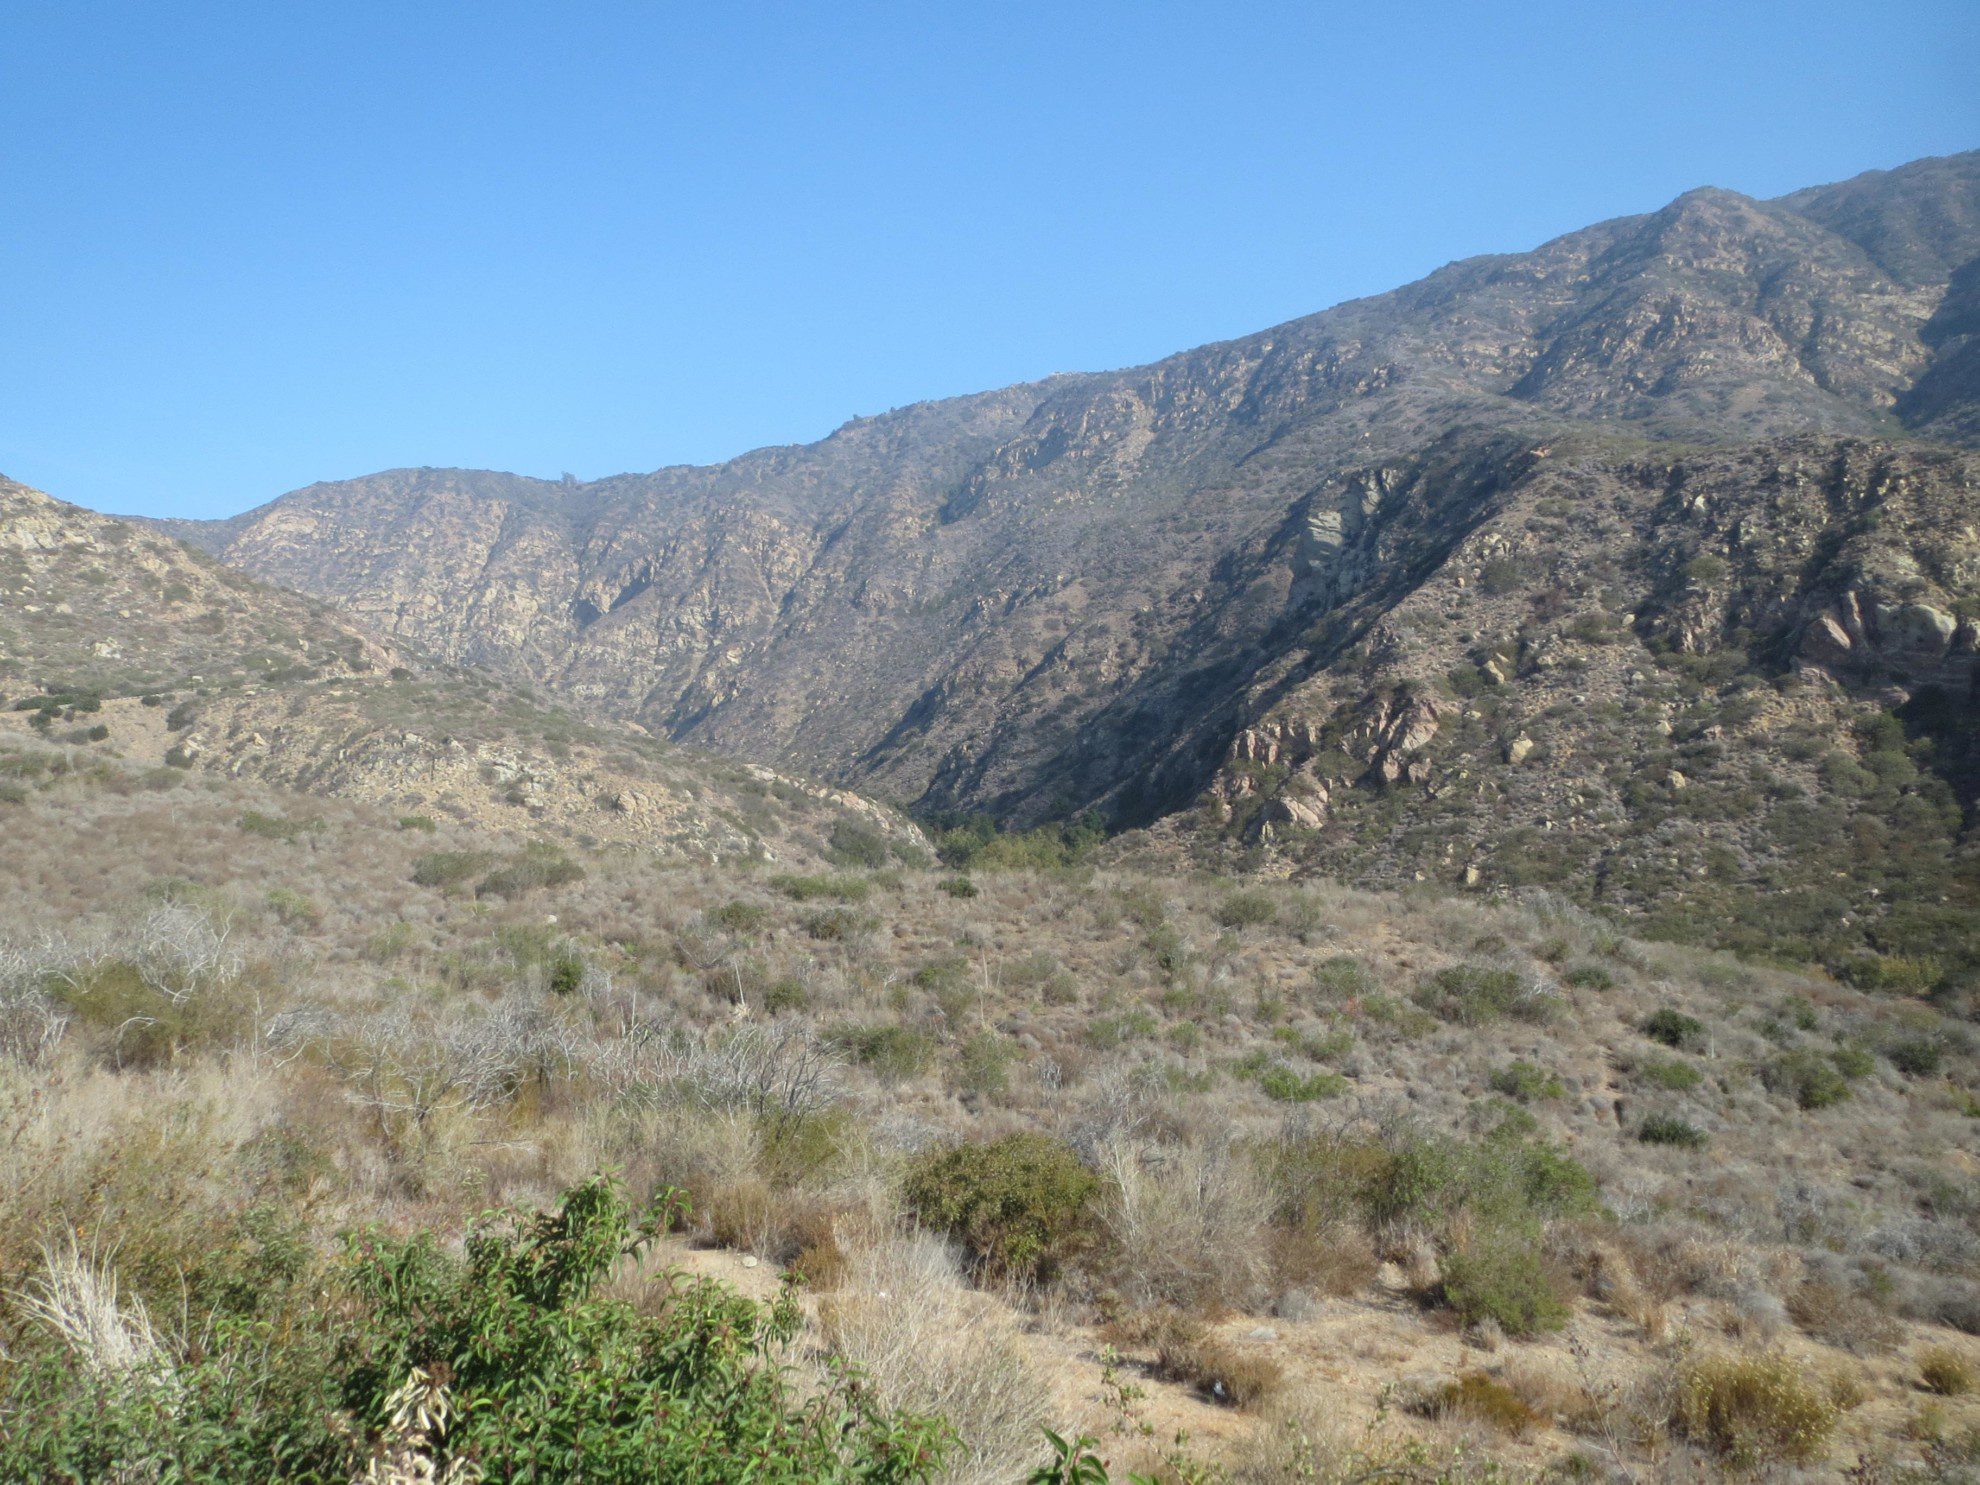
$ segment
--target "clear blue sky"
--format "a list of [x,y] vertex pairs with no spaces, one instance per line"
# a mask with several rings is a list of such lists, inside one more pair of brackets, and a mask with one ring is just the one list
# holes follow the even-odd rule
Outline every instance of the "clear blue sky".
[[1511,249],[1711,183],[1762,196],[1980,142],[1980,5],[1947,3],[1476,4],[855,3],[199,3],[8,0],[0,25],[0,471],[97,509],[165,514],[229,514],[301,484],[405,464],[459,464],[591,477],[816,438],[851,415],[1067,370],[1129,365],[1396,285],[1460,255]]

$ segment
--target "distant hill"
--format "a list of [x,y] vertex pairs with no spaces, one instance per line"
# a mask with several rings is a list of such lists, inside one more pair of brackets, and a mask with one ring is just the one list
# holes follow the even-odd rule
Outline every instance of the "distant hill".
[[368,801],[416,815],[515,830],[552,840],[626,844],[699,858],[764,854],[806,862],[840,849],[921,852],[921,834],[893,813],[837,789],[659,743],[626,726],[591,726],[491,679],[421,658],[416,646],[383,642],[319,602],[271,588],[144,526],[105,518],[0,478],[0,700],[0,730],[33,731],[74,748],[81,765],[99,756],[245,778],[287,789]]

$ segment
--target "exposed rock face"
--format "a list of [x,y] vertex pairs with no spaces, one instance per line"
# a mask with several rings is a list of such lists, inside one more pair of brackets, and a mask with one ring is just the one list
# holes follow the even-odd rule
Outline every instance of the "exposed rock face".
[[[1488,512],[1431,576],[1397,600],[1343,628],[1323,618],[1301,638],[1306,655],[1256,686],[1214,785],[1221,831],[1234,843],[1263,843],[1274,861],[1399,882],[1422,874],[1476,886],[1543,884],[1639,912],[1666,914],[1701,899],[1766,903],[1752,941],[1821,937],[1837,924],[1874,922],[1890,907],[1929,912],[1980,906],[1971,820],[1980,796],[1980,453],[1814,435],[1752,447],[1668,454],[1649,444],[1631,456],[1602,441],[1559,440],[1543,459],[1512,462]],[[1304,812],[1315,789],[1328,801],[1323,820]],[[1172,840],[1193,829],[1179,816],[1159,829]]]
[[900,815],[842,790],[656,743],[626,727],[588,727],[497,686],[382,643],[315,601],[266,587],[147,527],[107,519],[0,479],[0,591],[8,601],[0,631],[0,702],[26,702],[23,710],[0,710],[0,729],[40,726],[53,735],[130,759],[256,779],[288,789],[360,799],[398,809],[703,857],[762,855],[807,861],[820,856],[841,821],[919,855],[926,842]]

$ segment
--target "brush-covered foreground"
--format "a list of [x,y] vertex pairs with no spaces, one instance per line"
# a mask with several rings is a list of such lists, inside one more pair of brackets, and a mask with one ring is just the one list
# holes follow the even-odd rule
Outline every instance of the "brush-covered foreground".
[[685,863],[626,848],[535,840],[178,770],[146,770],[24,735],[0,743],[0,767],[27,783],[0,806],[9,852],[0,969],[0,1480],[1094,1479],[1099,1468],[1185,1481],[1690,1477],[1721,1471],[1918,1480],[1970,1478],[1980,1451],[1980,1068],[1968,1007],[1629,937],[1547,896],[1482,900],[1072,868],[906,869],[848,836],[831,871]]

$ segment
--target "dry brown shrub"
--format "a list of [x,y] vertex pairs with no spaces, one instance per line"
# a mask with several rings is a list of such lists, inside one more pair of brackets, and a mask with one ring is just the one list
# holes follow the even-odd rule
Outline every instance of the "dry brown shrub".
[[1558,1362],[1539,1358],[1515,1356],[1494,1373],[1497,1380],[1516,1396],[1542,1420],[1558,1421],[1572,1432],[1588,1432],[1598,1422],[1597,1415],[1605,1406],[1605,1400],[1597,1397],[1588,1381],[1578,1374],[1572,1374]]
[[1461,1419],[1480,1423],[1517,1437],[1522,1437],[1546,1421],[1525,1399],[1499,1379],[1481,1371],[1469,1371],[1431,1391],[1418,1401],[1416,1409],[1428,1417]]
[[1362,1228],[1343,1223],[1312,1227],[1274,1228],[1268,1236],[1268,1252],[1275,1287],[1282,1292],[1295,1289],[1335,1297],[1348,1297],[1365,1291],[1373,1284],[1381,1264],[1371,1239]]
[[1971,1357],[1948,1346],[1936,1346],[1922,1353],[1917,1361],[1920,1384],[1925,1390],[1943,1396],[1964,1396],[1974,1391],[1980,1383],[1980,1371]]
[[1858,1354],[1888,1350],[1902,1337],[1902,1326],[1869,1298],[1852,1289],[1819,1279],[1809,1279],[1797,1286],[1785,1299],[1789,1315],[1803,1331],[1831,1345]]
[[696,1206],[699,1223],[708,1240],[720,1247],[773,1257],[783,1230],[780,1198],[765,1181],[753,1176],[707,1186]]
[[1814,1383],[1794,1361],[1780,1353],[1751,1352],[1705,1356],[1682,1367],[1677,1383],[1672,1423],[1687,1439],[1720,1455],[1730,1467],[1742,1469],[1776,1461],[1807,1463],[1821,1457],[1837,1419],[1837,1406],[1824,1388]]
[[1250,1409],[1258,1407],[1281,1388],[1284,1373],[1276,1361],[1259,1350],[1243,1348],[1213,1336],[1203,1318],[1171,1307],[1159,1307],[1130,1313],[1107,1328],[1107,1338],[1127,1349],[1152,1353],[1155,1375],[1195,1388],[1210,1400],[1234,1407]]

